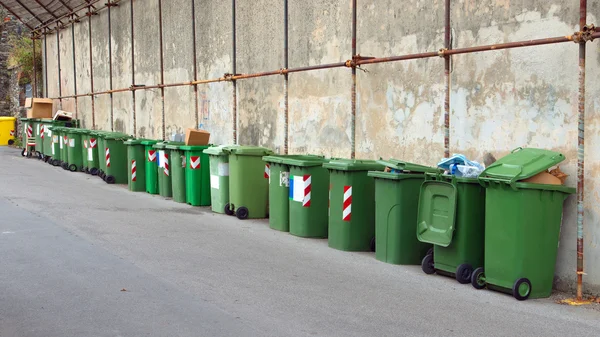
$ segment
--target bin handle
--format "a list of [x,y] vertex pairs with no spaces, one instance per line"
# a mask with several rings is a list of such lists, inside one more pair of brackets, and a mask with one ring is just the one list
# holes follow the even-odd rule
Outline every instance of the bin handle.
[[500,184],[506,184],[510,186],[513,190],[518,191],[518,189],[516,186],[516,180],[512,179],[508,181],[503,179],[487,177],[484,179],[479,179],[479,184],[485,188],[486,188],[490,186],[492,182]]
[[522,147],[518,147],[514,149],[510,152],[513,153],[514,153],[518,151],[523,150],[523,148]]

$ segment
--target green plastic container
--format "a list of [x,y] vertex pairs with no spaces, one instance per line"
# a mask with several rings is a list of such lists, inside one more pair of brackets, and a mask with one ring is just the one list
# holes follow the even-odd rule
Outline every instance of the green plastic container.
[[90,130],[86,129],[79,129],[79,132],[81,137],[81,141],[82,147],[81,145],[82,153],[82,160],[83,172],[89,173],[88,158],[88,150],[89,136]]
[[433,244],[434,248],[433,252],[424,257],[421,264],[424,272],[428,274],[437,273],[453,277],[461,284],[471,283],[471,276],[474,268],[483,267],[484,259],[485,207],[485,190],[479,183],[478,178],[466,178],[443,175],[427,175],[427,180],[422,184],[419,205],[419,213],[417,221],[417,237],[422,242]]
[[186,202],[193,206],[210,206],[211,204],[210,166],[208,154],[202,152],[211,146],[180,146],[180,150],[184,151],[186,165],[185,170],[185,182]]
[[62,160],[60,164],[63,169],[68,169],[68,161],[69,137],[67,133],[68,129],[69,128],[63,127],[62,127],[58,130],[60,130],[59,135],[59,147],[61,155]]
[[128,177],[128,190],[134,192],[146,192],[146,164],[145,145],[141,143],[145,140],[142,139],[130,139],[123,142],[127,147]]
[[81,171],[83,167],[82,148],[81,134],[79,129],[73,128],[65,128],[65,132],[68,138],[68,169],[72,172]]
[[51,159],[53,155],[52,150],[53,150],[52,143],[52,133],[51,126],[56,125],[52,119],[40,119],[40,137],[43,144],[42,149],[43,147],[43,154],[46,162]]
[[440,172],[439,169],[392,159],[387,161],[380,160],[378,163],[393,170],[393,172],[371,171],[367,175],[375,179],[375,239],[371,244],[371,250],[375,250],[376,259],[387,263],[405,265],[418,265],[432,245],[419,242],[415,234],[420,189],[425,179],[425,172]]
[[534,298],[550,297],[552,290],[564,201],[569,195],[575,193],[576,189],[559,185],[547,185],[519,182],[534,176],[563,161],[565,157],[559,153],[542,149],[528,148],[523,149],[519,148],[488,167],[479,177],[480,183],[486,187],[485,217],[485,249],[484,268],[479,268],[472,273],[472,285],[477,288],[482,288],[487,284],[488,288],[510,293],[519,300]]
[[[173,201],[181,203],[186,203],[186,157],[184,152],[181,148],[181,145],[170,143],[166,147],[169,157]],[[195,189],[195,186],[190,187]]]
[[213,146],[203,151],[204,154],[208,155],[210,170],[210,188],[211,208],[213,212],[222,213],[232,214],[229,208],[229,153],[224,149],[235,147],[223,145],[224,146]]
[[142,140],[140,144],[144,146],[145,154],[145,189],[147,193],[154,194],[159,194],[158,173],[158,155],[157,151],[153,146],[160,141],[154,140]]
[[120,133],[107,133],[102,137],[103,141],[105,157],[105,172],[104,181],[109,184],[127,184],[129,175],[127,160],[127,147],[123,142],[131,138],[130,136]]
[[320,156],[306,155],[274,155],[263,157],[263,161],[267,162],[269,167],[269,223],[271,228],[303,237],[309,237],[326,238],[328,229],[328,219],[327,215],[329,175],[329,171],[322,166],[327,160]]
[[100,163],[99,158],[99,150],[98,131],[94,130],[89,130],[86,135],[87,143],[87,152],[84,158],[87,163],[88,173],[95,176],[99,174]]
[[50,161],[48,162],[54,166],[59,166],[62,160],[61,152],[59,146],[59,138],[61,137],[60,128],[59,126],[53,125],[54,126],[49,126],[51,142],[50,143],[52,156]]
[[170,149],[167,149],[167,145],[184,145],[184,143],[176,142],[163,141],[157,143],[153,146],[158,152],[157,156],[158,166],[157,174],[158,178],[159,194],[160,195],[166,198],[172,198],[172,179],[171,166]]
[[43,156],[43,140],[41,136],[42,126],[41,120],[39,119],[32,119],[31,121],[33,126],[33,130],[35,139],[35,148],[36,154],[40,160]]
[[368,171],[380,171],[384,169],[384,165],[371,160],[360,160],[338,159],[322,165],[330,171],[330,204],[328,242],[330,248],[346,251],[367,251],[372,250],[375,234],[375,183],[374,178],[368,176]]
[[262,147],[242,146],[224,148],[229,154],[229,167],[230,171],[229,192],[229,204],[225,208],[229,210],[228,214],[234,214],[241,220],[249,218],[265,218],[268,214],[268,182],[269,174],[268,169],[261,157],[274,153],[270,150]]
[[[25,150],[27,149],[28,135],[28,130],[30,131],[32,136],[33,136],[33,130],[32,123],[30,118],[20,118],[20,119],[22,130],[21,136],[23,149]],[[25,152],[23,152],[24,156]]]

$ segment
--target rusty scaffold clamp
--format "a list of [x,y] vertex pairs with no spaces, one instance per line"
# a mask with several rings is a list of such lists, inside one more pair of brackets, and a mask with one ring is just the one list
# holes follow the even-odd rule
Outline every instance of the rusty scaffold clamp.
[[375,57],[361,56],[359,53],[358,55],[354,55],[351,60],[347,60],[345,63],[345,67],[358,69],[364,71],[362,72],[367,72],[367,70],[360,67],[359,61],[373,59],[375,59]]
[[584,26],[581,30],[576,32],[572,35],[572,38],[573,42],[578,44],[583,43],[590,41],[590,42],[594,40],[593,33],[597,32],[596,31],[596,28],[594,24],[589,24]]

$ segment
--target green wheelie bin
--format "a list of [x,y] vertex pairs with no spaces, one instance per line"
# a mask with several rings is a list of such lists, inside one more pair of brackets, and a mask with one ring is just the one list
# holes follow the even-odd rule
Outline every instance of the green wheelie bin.
[[101,141],[103,136],[106,132],[98,130],[90,130],[89,137],[89,145],[87,158],[89,171],[93,176],[98,176],[102,178],[105,167],[104,147]]
[[41,131],[43,131],[42,124],[40,119],[32,119],[31,121],[33,126],[35,141],[35,156],[39,159],[43,159],[43,140]]
[[83,158],[82,156],[83,152],[82,147],[81,134],[80,129],[74,128],[66,128],[66,133],[68,137],[68,168],[70,172],[82,171],[84,170],[83,163]]
[[229,191],[229,202],[225,207],[226,213],[231,215],[235,214],[237,218],[241,220],[251,218],[265,218],[268,214],[268,189],[269,169],[262,160],[262,157],[273,154],[271,150],[263,147],[245,146],[237,146],[235,147],[228,147],[224,150],[229,153],[229,168],[230,172]]
[[329,181],[329,171],[322,166],[327,160],[320,156],[306,155],[274,155],[262,157],[269,166],[269,224],[272,229],[289,232],[294,235],[303,237],[326,238],[328,229],[327,206],[327,197]]
[[127,147],[128,177],[128,190],[134,192],[146,192],[146,164],[145,145],[141,142],[146,141],[143,139],[130,139],[123,142]]
[[52,143],[52,135],[51,126],[56,125],[52,119],[40,119],[40,137],[43,144],[43,151],[42,151],[45,162],[49,162],[51,165],[51,158],[53,157],[52,148],[53,150]]
[[59,139],[61,136],[60,127],[56,125],[48,127],[51,132],[50,133],[51,142],[50,142],[52,157],[49,161],[50,164],[54,166],[59,166],[62,160],[61,151],[59,144]]
[[152,147],[157,150],[158,172],[157,171],[158,179],[158,185],[159,195],[166,198],[172,198],[172,185],[171,168],[170,151],[167,147],[167,145],[184,145],[184,143],[178,142],[163,141],[157,143]]
[[563,210],[563,202],[571,194],[575,193],[576,189],[560,185],[551,185],[521,182],[543,172],[565,160],[564,155],[548,150],[532,148],[519,148],[488,167],[479,177],[479,181],[486,189],[485,212],[485,248],[484,267],[476,269],[473,273],[471,280],[473,286],[479,289],[484,287],[512,294],[518,300],[547,297],[551,296]]
[[440,172],[440,169],[397,160],[391,159],[385,161],[381,159],[378,163],[389,168],[390,172],[380,171],[368,171],[368,176],[374,178],[375,184],[375,238],[370,247],[375,250],[376,259],[387,263],[405,265],[418,265],[431,247],[431,244],[420,243],[415,234],[420,188],[424,181],[426,172]]
[[82,172],[89,173],[88,158],[88,150],[89,136],[90,130],[86,129],[79,129],[79,131],[81,139],[82,147],[81,145],[82,153],[82,165],[83,167]]
[[156,149],[153,148],[154,145],[160,141],[157,140],[141,140],[141,145],[145,146],[144,147],[145,155],[145,192],[152,194],[159,194],[158,173],[158,162],[157,157],[158,157]]
[[123,143],[131,137],[125,134],[111,132],[102,136],[105,156],[105,174],[104,181],[109,184],[127,184],[129,175],[127,161],[127,146]]
[[368,171],[383,171],[385,166],[372,160],[336,159],[322,165],[330,171],[330,202],[328,242],[329,247],[345,251],[372,251],[375,235],[375,179],[368,176]]
[[[211,201],[210,169],[209,160],[209,155],[202,152],[211,146],[180,146],[180,149],[184,153],[186,165],[185,168],[185,184],[186,202],[193,206],[211,206]],[[175,186],[173,192],[175,195]]]
[[68,132],[67,134],[68,128],[66,127],[60,127],[59,144],[61,155],[62,160],[60,164],[63,169],[67,170],[68,168],[68,159],[69,139]]
[[202,152],[208,156],[210,169],[210,187],[211,209],[213,212],[220,213],[232,214],[229,208],[229,153],[224,149],[234,147],[232,146],[221,145],[223,146],[212,146]]
[[168,150],[169,168],[171,177],[172,197],[173,201],[181,203],[186,203],[186,157],[184,151],[180,148],[184,144],[176,143],[168,143],[165,148]]
[[483,266],[484,260],[485,216],[485,190],[479,183],[478,178],[468,178],[443,175],[434,175],[428,174],[426,181],[421,185],[416,233],[419,241],[434,245],[433,252],[424,257],[421,264],[422,270],[427,274],[436,273],[453,277],[461,284],[470,283],[473,270]]

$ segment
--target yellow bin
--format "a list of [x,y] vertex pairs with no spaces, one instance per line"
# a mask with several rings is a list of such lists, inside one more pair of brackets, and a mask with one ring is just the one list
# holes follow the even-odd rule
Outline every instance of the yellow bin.
[[16,118],[14,117],[0,117],[0,146],[13,145],[16,134],[16,124],[15,126]]

